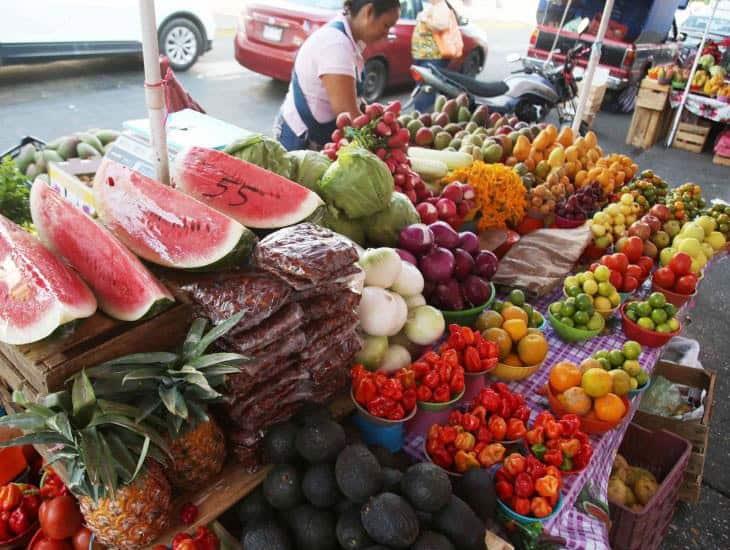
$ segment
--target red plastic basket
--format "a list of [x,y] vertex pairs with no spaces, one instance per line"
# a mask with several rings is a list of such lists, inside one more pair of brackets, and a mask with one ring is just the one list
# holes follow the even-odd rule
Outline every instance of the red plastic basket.
[[609,536],[611,547],[623,550],[655,550],[659,548],[671,522],[680,487],[681,487],[691,451],[691,444],[686,440],[666,430],[651,431],[631,422],[627,430],[619,451],[631,465],[645,468],[655,475],[659,483],[658,490],[652,498],[643,508],[641,512],[635,512],[620,504],[609,503],[612,524]]
[[654,348],[663,346],[672,338],[680,334],[682,328],[681,324],[679,329],[673,332],[665,333],[645,329],[630,319],[626,314],[626,308],[629,303],[624,303],[621,307],[620,312],[622,320],[622,327],[624,332],[628,339],[634,340],[645,346]]
[[682,307],[686,303],[697,295],[697,288],[693,293],[688,295],[679,293],[660,287],[652,280],[652,292],[659,292],[663,294],[668,302],[674,305],[678,308]]

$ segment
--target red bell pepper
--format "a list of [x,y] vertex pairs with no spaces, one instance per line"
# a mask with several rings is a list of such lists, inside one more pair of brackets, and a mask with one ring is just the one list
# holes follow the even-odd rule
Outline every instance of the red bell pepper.
[[526,467],[526,461],[524,457],[518,453],[513,453],[509,455],[504,459],[503,466],[511,476],[515,477],[519,474],[525,471]]
[[526,432],[525,424],[522,420],[513,417],[512,419],[511,417],[507,423],[506,438],[511,441],[521,439],[525,436]]
[[396,374],[396,378],[400,383],[403,389],[411,388],[415,386],[415,373],[412,369],[408,368],[400,368]]
[[552,512],[552,508],[544,497],[534,497],[531,501],[530,506],[530,511],[534,517],[541,518],[549,516]]
[[19,486],[13,483],[8,483],[0,488],[0,510],[5,511],[11,511],[18,507],[23,497],[22,491]]
[[544,424],[545,430],[545,434],[548,439],[559,439],[563,435],[562,426],[558,421],[552,420],[547,420]]
[[553,476],[547,475],[540,478],[535,481],[535,490],[540,496],[547,497],[553,496],[559,493],[560,489],[560,481]]
[[573,414],[566,414],[559,421],[562,427],[563,435],[570,437],[580,430],[580,419],[577,415]]
[[479,454],[478,459],[481,465],[486,468],[490,467],[502,461],[506,450],[504,446],[499,443],[493,443],[486,446]]
[[498,481],[496,484],[495,489],[498,497],[504,502],[508,502],[512,497],[514,493],[513,485],[511,483],[504,481]]
[[529,515],[530,511],[530,500],[527,498],[515,497],[513,503],[513,508],[515,512],[521,515],[525,516]]
[[504,440],[506,433],[507,429],[507,425],[503,417],[495,416],[490,417],[488,423],[488,427],[495,441],[499,441]]
[[531,446],[537,444],[544,444],[544,427],[540,426],[526,432],[525,437],[526,442]]
[[543,454],[542,461],[549,465],[560,467],[563,462],[563,456],[562,452],[558,449],[549,449]]
[[535,490],[534,483],[530,475],[525,472],[522,472],[516,476],[515,481],[515,494],[517,497],[528,498],[533,494]]

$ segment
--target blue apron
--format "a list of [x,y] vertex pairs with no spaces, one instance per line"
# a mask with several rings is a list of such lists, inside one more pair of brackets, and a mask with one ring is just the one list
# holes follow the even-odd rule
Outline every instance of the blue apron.
[[[313,142],[321,146],[331,140],[331,136],[336,128],[336,120],[323,123],[316,120],[310,109],[305,96],[299,83],[295,68],[293,68],[291,81],[294,104],[299,115],[307,127],[306,136],[309,142]],[[337,20],[327,24],[334,28],[347,35],[346,29],[343,21]],[[356,81],[356,87],[358,98],[363,94],[363,73]]]

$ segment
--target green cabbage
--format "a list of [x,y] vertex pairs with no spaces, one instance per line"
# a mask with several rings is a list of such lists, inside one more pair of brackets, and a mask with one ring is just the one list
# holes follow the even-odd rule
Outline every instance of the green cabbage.
[[332,162],[323,154],[315,151],[307,150],[299,150],[287,153],[287,157],[292,161],[291,179],[303,186],[315,192],[319,191],[318,183],[325,172]]
[[292,162],[283,146],[277,141],[262,135],[257,134],[236,141],[228,145],[224,150],[224,152],[287,178],[291,178],[292,166]]
[[394,184],[392,175],[385,164],[376,156],[365,149],[355,146],[350,146],[339,151],[337,160],[331,164],[320,181],[320,193],[328,204],[333,204],[350,218],[355,219],[372,215],[387,207],[392,196]]
[[379,212],[369,219],[366,229],[366,235],[370,245],[384,246],[393,247],[397,245],[399,234],[402,228],[415,223],[420,223],[420,217],[410,200],[404,194],[397,192],[393,192],[389,207]]
[[324,216],[321,225],[349,238],[363,247],[365,243],[365,231],[359,220],[348,219],[343,212],[339,211],[334,206],[330,205],[324,209]]

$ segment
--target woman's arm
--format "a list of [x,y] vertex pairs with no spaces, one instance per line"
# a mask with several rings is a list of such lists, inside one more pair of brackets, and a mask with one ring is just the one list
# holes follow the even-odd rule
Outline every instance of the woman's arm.
[[355,79],[351,76],[336,74],[326,74],[321,76],[322,82],[326,90],[333,112],[337,114],[345,112],[350,114],[353,119],[361,114],[358,104]]

